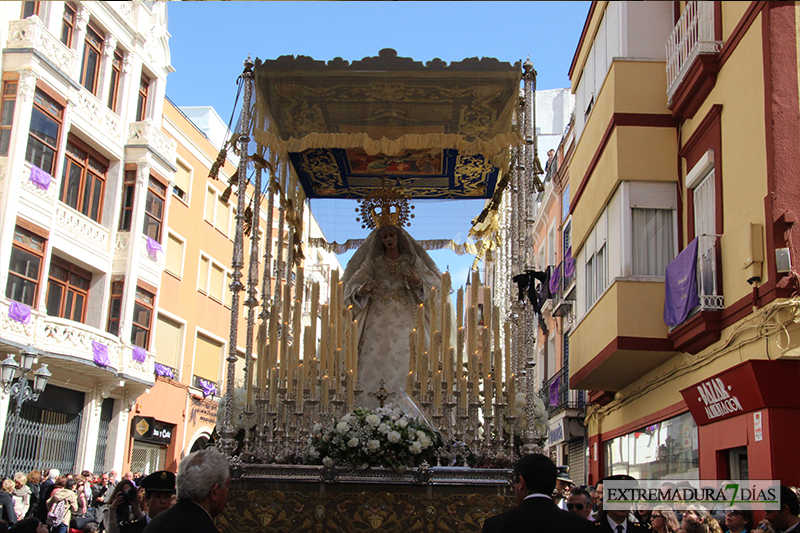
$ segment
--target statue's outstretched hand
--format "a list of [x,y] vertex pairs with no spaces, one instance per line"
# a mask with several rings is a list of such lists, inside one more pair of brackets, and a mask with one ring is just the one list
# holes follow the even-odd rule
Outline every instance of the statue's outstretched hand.
[[419,285],[421,282],[421,278],[416,274],[409,269],[407,267],[402,274],[406,281],[414,285]]

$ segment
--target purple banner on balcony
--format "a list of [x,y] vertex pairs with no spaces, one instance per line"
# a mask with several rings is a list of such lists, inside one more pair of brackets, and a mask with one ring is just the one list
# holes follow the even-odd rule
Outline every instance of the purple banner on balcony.
[[666,268],[665,291],[665,300],[663,318],[667,326],[674,327],[684,322],[693,308],[699,305],[696,276],[697,262],[698,239],[696,237]]
[[132,357],[134,361],[141,363],[145,362],[146,358],[146,351],[142,348],[138,346],[134,346],[132,350]]
[[198,378],[198,383],[202,391],[204,397],[212,396],[216,396],[218,393],[216,386],[216,384],[202,378]]
[[165,377],[171,379],[176,379],[172,368],[158,363],[154,363],[154,371],[157,376]]
[[564,261],[564,279],[571,279],[575,272],[575,266],[574,259],[572,254],[571,246],[566,251]]
[[549,287],[551,295],[555,295],[558,292],[561,279],[560,275],[561,265],[558,265],[553,271],[549,283]]
[[146,241],[146,248],[149,256],[157,260],[158,256],[157,254],[163,250],[159,242],[147,236]]
[[31,308],[21,303],[14,301],[10,301],[9,306],[8,316],[13,320],[19,322],[23,324],[27,324],[30,320],[31,316]]
[[96,341],[92,341],[93,360],[97,365],[102,366],[109,366],[108,350],[107,346],[103,344]]
[[559,405],[559,394],[560,382],[561,376],[560,375],[549,385],[549,404],[551,407],[555,407]]
[[50,174],[36,166],[32,165],[29,179],[40,188],[44,190],[48,190],[51,182],[52,178]]

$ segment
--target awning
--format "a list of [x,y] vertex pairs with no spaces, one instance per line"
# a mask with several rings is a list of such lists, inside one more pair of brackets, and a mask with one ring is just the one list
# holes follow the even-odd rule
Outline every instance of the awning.
[[350,62],[337,58],[326,63],[304,56],[283,56],[273,60],[256,60],[255,73],[256,94],[254,135],[257,142],[291,162],[308,198],[362,198],[381,184],[402,185],[410,198],[490,198],[500,177],[508,169],[510,147],[522,142],[514,120],[519,104],[521,65],[501,62],[493,58],[472,58],[448,64],[438,59],[423,63],[398,56],[394,50],[384,48],[378,56]]

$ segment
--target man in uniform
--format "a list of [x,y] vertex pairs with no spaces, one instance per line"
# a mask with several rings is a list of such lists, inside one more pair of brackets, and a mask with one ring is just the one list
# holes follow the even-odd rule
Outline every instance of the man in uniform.
[[559,509],[551,499],[556,484],[557,468],[547,456],[539,454],[530,454],[521,458],[514,466],[514,486],[518,507],[507,512],[486,519],[483,526],[483,533],[550,533],[554,532],[573,533],[591,533],[593,528],[590,522],[580,517]]
[[157,516],[147,526],[145,533],[219,533],[214,523],[214,518],[224,510],[227,500],[230,476],[227,458],[212,448],[206,449],[192,453],[183,458],[179,466],[177,477],[178,491],[178,501],[174,506]]
[[176,491],[176,477],[174,473],[167,471],[157,471],[144,478],[141,482],[141,486],[145,491],[145,497],[147,504],[147,514],[142,518],[123,525],[120,529],[120,533],[142,533],[146,527],[154,517],[170,508],[172,504],[172,498]]
[[[594,529],[596,533],[650,533],[651,528],[649,524],[643,525],[632,519],[633,516],[629,509],[610,509],[604,503],[603,510],[599,512],[595,518]],[[601,483],[605,486],[608,481],[632,481],[636,480],[632,476],[621,474],[606,477],[598,483],[598,488]]]
[[562,510],[566,510],[566,500],[569,490],[575,485],[569,476],[569,466],[558,466],[557,468],[558,472],[556,482],[555,490],[553,499],[557,506]]

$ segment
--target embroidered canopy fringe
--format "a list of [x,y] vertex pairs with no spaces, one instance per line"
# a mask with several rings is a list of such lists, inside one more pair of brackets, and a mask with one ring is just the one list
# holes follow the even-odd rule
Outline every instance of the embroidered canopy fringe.
[[[480,242],[474,243],[465,242],[460,244],[448,239],[437,239],[433,240],[423,240],[417,241],[425,251],[432,250],[448,249],[459,255],[476,255],[484,244]],[[309,247],[314,247],[321,248],[328,252],[332,252],[336,254],[341,254],[353,249],[358,248],[364,241],[364,239],[350,239],[341,244],[336,242],[328,242],[322,238],[309,238],[308,243]]]
[[518,131],[499,134],[490,140],[466,140],[462,135],[433,133],[419,134],[406,134],[395,140],[384,137],[378,140],[372,139],[367,133],[311,133],[301,138],[291,138],[283,141],[265,129],[255,128],[255,138],[262,145],[279,154],[283,161],[288,161],[288,153],[302,152],[309,149],[322,148],[338,148],[342,149],[361,148],[368,154],[400,155],[409,150],[440,148],[445,149],[456,149],[462,154],[480,154],[487,158],[490,163],[499,168],[503,174],[507,173],[509,165],[509,147],[522,143],[522,137]]

